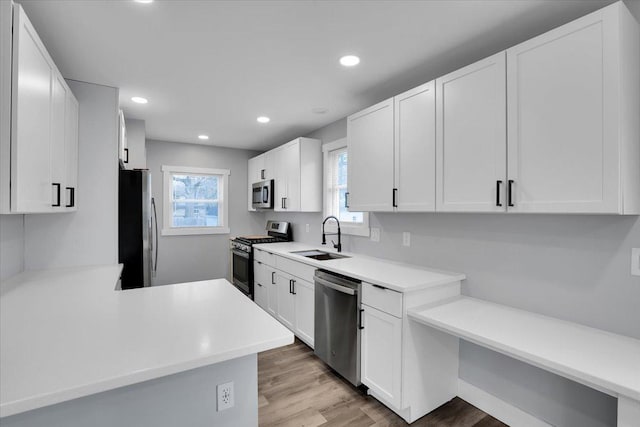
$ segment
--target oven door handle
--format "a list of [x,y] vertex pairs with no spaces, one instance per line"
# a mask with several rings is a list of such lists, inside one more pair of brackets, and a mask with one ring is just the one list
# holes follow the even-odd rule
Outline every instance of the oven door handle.
[[246,252],[236,249],[232,249],[232,253],[235,255],[248,259],[250,258],[250,254]]

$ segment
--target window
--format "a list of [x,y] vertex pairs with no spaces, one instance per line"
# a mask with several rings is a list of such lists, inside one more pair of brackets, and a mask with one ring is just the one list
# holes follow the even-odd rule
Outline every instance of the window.
[[[333,215],[340,219],[341,227],[341,231],[346,234],[365,236],[369,236],[368,213],[349,211],[348,206],[347,186],[348,166],[348,155],[346,143],[346,139],[343,139],[323,145],[325,172],[325,205],[324,203],[325,216]],[[326,227],[335,227],[332,225],[328,222]]]
[[224,234],[230,233],[227,221],[227,194],[229,170],[170,166],[164,165],[162,169],[164,177],[164,184],[163,235]]

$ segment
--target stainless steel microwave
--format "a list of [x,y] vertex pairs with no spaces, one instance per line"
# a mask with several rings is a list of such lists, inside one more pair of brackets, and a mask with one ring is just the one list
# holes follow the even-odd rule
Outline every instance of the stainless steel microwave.
[[252,184],[252,207],[255,209],[273,209],[274,205],[274,195],[273,197],[274,180],[267,180]]

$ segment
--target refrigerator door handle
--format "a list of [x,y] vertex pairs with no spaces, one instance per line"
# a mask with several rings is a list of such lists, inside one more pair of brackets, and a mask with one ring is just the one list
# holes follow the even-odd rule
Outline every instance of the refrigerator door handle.
[[159,243],[158,240],[158,229],[157,214],[155,200],[152,196],[151,201],[153,212],[153,220],[155,228],[155,236],[154,240],[155,240],[154,244],[153,249],[155,249],[153,269],[152,270],[154,278],[157,272]]

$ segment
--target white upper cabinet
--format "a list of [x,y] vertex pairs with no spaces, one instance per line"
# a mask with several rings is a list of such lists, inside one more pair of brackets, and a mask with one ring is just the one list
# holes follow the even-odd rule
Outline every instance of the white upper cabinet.
[[433,172],[435,164],[435,83],[432,81],[394,97],[395,121],[395,168],[394,177],[395,199],[397,211],[435,211],[435,176]]
[[124,116],[121,112],[125,125],[122,131],[124,131],[124,152],[123,165],[127,170],[142,169],[147,169],[146,158],[146,126],[144,120],[130,119],[124,118]]
[[321,141],[309,138],[298,138],[290,142],[253,158],[248,161],[248,174],[249,210],[255,210],[251,208],[252,190],[251,185],[255,182],[274,179],[274,210],[279,211],[302,212],[317,212],[322,210],[322,162]]
[[394,211],[394,98],[384,101],[348,117],[347,124],[349,171],[348,175],[349,209],[355,211]]
[[54,81],[54,74],[48,54],[21,6],[14,4],[13,71],[11,158],[11,210],[17,212],[50,212],[55,201],[53,195],[54,191],[52,183],[51,152],[52,128],[51,124],[53,103],[52,92],[52,85]]
[[640,97],[638,77],[640,70],[638,63],[640,37],[637,24],[621,1],[507,50],[508,136],[508,178],[512,187],[510,212],[608,213],[640,214]]
[[65,207],[67,211],[73,211],[77,210],[77,201],[76,197],[78,185],[78,112],[79,107],[78,102],[69,90],[67,97],[67,103],[66,110],[68,114],[66,115],[65,160],[66,180],[65,189]]
[[458,70],[436,80],[437,105],[436,110],[436,210],[441,211],[489,212],[506,210],[505,196],[506,180],[506,78],[505,52],[495,55]]
[[123,110],[120,109],[118,113],[119,125],[118,141],[119,147],[119,159],[122,167],[128,168],[129,158],[129,151],[127,143],[127,134],[126,123]]
[[356,211],[418,211],[427,212],[435,210],[435,82],[429,82],[348,117],[348,151],[349,165],[348,184],[350,209]]
[[[3,2],[2,51],[2,76],[3,110],[10,109],[10,123],[3,118],[2,126],[11,126],[8,134],[3,133],[0,142],[2,155],[0,159],[3,172],[0,176],[0,213],[36,213],[61,212],[66,210],[66,188],[70,174],[66,168],[75,167],[66,153],[74,153],[70,143],[75,140],[77,154],[77,102],[20,5]],[[13,22],[4,20],[7,13],[11,14],[12,6]],[[69,108],[69,97],[73,98],[75,108]],[[75,122],[76,130],[71,127]],[[10,92],[11,97],[5,97]]]

